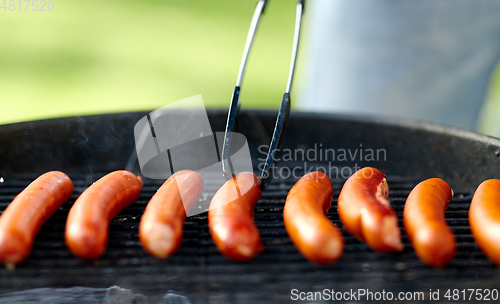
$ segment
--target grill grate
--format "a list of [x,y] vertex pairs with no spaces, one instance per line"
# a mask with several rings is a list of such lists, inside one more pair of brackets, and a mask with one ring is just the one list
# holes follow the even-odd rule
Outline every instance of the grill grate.
[[[30,257],[13,271],[0,270],[0,293],[48,286],[61,287],[81,286],[96,287],[108,287],[115,284],[152,296],[165,294],[171,288],[188,296],[193,301],[203,301],[207,299],[226,300],[230,303],[238,302],[238,297],[255,300],[272,299],[283,300],[290,299],[290,289],[295,288],[306,288],[346,290],[350,288],[361,288],[388,289],[392,291],[426,291],[430,288],[458,288],[463,285],[461,278],[469,278],[468,285],[463,288],[472,288],[472,284],[483,284],[498,277],[498,273],[475,245],[468,226],[467,214],[471,199],[471,194],[454,188],[455,195],[446,212],[446,218],[457,238],[458,251],[452,263],[444,269],[431,269],[418,260],[404,235],[405,252],[394,254],[378,254],[349,235],[341,225],[335,208],[338,195],[345,180],[340,177],[332,180],[335,196],[328,217],[341,228],[345,238],[345,252],[339,262],[325,266],[312,265],[301,256],[290,241],[283,225],[282,212],[286,196],[296,179],[275,179],[263,193],[255,211],[255,221],[260,231],[265,250],[260,256],[250,263],[235,263],[221,256],[213,244],[208,229],[206,213],[185,219],[183,244],[175,255],[165,260],[159,260],[148,255],[141,247],[138,237],[138,226],[144,207],[163,181],[146,179],[140,196],[136,202],[124,210],[111,221],[108,247],[105,255],[98,261],[88,262],[75,258],[66,247],[64,240],[64,230],[67,213],[75,200],[92,182],[105,173],[92,175],[71,175],[74,185],[74,192],[69,201],[49,219],[38,234]],[[391,203],[398,215],[402,229],[402,213],[406,197],[418,181],[410,177],[388,176]],[[25,174],[8,178],[0,187],[0,210],[4,209],[13,198],[37,176]],[[210,200],[217,189],[208,183],[205,187],[204,198]],[[228,289],[239,290],[235,295],[227,294]],[[470,281],[471,276],[475,277],[475,281]]]

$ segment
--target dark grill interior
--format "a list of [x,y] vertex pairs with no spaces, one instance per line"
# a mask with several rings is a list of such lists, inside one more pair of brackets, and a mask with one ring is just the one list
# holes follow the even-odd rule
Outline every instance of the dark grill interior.
[[[287,193],[296,180],[275,180],[264,192],[255,210],[255,220],[266,248],[263,254],[251,263],[234,263],[221,256],[214,246],[208,231],[206,214],[187,218],[184,228],[184,238],[181,248],[174,256],[166,260],[161,260],[151,257],[141,248],[138,237],[138,227],[141,215],[148,201],[160,185],[162,181],[146,179],[141,195],[137,201],[118,215],[111,223],[109,243],[106,255],[96,262],[86,262],[72,256],[64,243],[64,229],[67,214],[74,201],[94,179],[81,175],[72,175],[75,189],[70,201],[63,206],[44,226],[37,237],[31,256],[13,272],[3,272],[0,284],[2,292],[45,286],[44,273],[56,272],[70,267],[78,274],[88,274],[68,281],[63,277],[58,277],[58,284],[69,288],[77,283],[82,286],[105,286],[110,277],[99,275],[105,272],[149,276],[135,283],[133,278],[130,287],[137,291],[159,293],[172,289],[189,294],[198,286],[179,286],[175,276],[199,276],[210,289],[219,285],[242,283],[232,276],[246,273],[245,282],[249,291],[260,288],[264,282],[271,289],[282,280],[293,280],[299,287],[301,281],[309,276],[324,278],[323,286],[337,285],[342,278],[352,277],[355,288],[363,286],[374,278],[381,278],[398,283],[417,281],[424,273],[438,274],[445,278],[456,277],[462,270],[493,271],[492,266],[475,245],[468,226],[467,213],[471,198],[469,193],[454,189],[455,195],[446,213],[447,219],[457,237],[458,247],[457,255],[452,264],[442,270],[431,270],[418,260],[405,236],[405,251],[399,254],[379,254],[372,251],[349,235],[342,226],[336,212],[336,200],[345,180],[340,178],[332,180],[335,196],[328,215],[343,231],[346,244],[344,255],[340,261],[328,266],[315,266],[304,260],[289,239],[283,225],[282,212]],[[389,176],[390,199],[401,220],[405,199],[417,181],[413,178]],[[23,175],[6,181],[0,188],[0,205],[2,210],[36,175]],[[164,284],[158,285],[152,290],[141,290],[155,279],[166,280]],[[207,184],[203,197],[209,200],[217,190]],[[286,298],[288,292],[276,296]],[[252,282],[252,274],[259,276]],[[105,173],[94,175],[96,179]]]
[[[64,237],[66,216],[75,199],[94,181],[110,171],[123,168],[129,155],[118,156],[115,152],[108,155],[109,160],[99,164],[99,157],[89,159],[83,168],[76,166],[66,169],[67,163],[82,165],[82,157],[93,154],[80,149],[77,142],[70,140],[70,149],[78,161],[64,159],[49,168],[66,171],[75,185],[73,196],[43,227],[37,237],[30,257],[13,271],[0,269],[0,294],[43,287],[63,288],[77,286],[104,288],[117,285],[148,296],[151,303],[156,303],[170,289],[188,297],[192,303],[238,303],[289,302],[292,288],[302,291],[321,291],[325,288],[341,291],[362,288],[374,291],[423,291],[454,288],[496,288],[500,273],[484,256],[475,244],[469,230],[467,215],[473,189],[478,185],[471,174],[465,183],[461,172],[446,172],[447,166],[468,172],[475,166],[478,180],[496,177],[492,173],[478,174],[489,169],[477,166],[479,162],[490,157],[495,161],[498,156],[488,154],[497,150],[500,145],[492,146],[487,142],[475,141],[470,145],[462,138],[419,130],[409,130],[399,127],[384,126],[387,139],[378,137],[381,146],[387,147],[388,161],[396,154],[402,160],[367,165],[376,166],[388,175],[391,204],[399,215],[401,228],[404,202],[411,189],[421,180],[434,176],[442,177],[450,183],[456,194],[446,212],[446,217],[457,238],[458,249],[455,259],[445,269],[431,269],[418,260],[404,235],[405,250],[401,253],[383,254],[376,253],[346,233],[339,220],[336,211],[336,201],[345,178],[331,178],[335,195],[328,216],[343,230],[346,246],[341,261],[325,266],[313,265],[302,258],[289,239],[283,225],[282,212],[288,190],[297,180],[293,178],[275,179],[264,192],[255,210],[255,219],[265,246],[264,252],[250,263],[235,263],[220,255],[214,246],[208,231],[206,213],[188,218],[185,223],[183,244],[175,255],[165,260],[153,258],[141,248],[138,237],[138,225],[146,204],[163,181],[146,179],[139,199],[114,218],[110,226],[109,242],[106,254],[96,262],[86,262],[73,257],[66,247]],[[42,172],[47,171],[43,162],[36,163],[18,151],[19,159],[11,164],[4,162],[0,174],[6,181],[0,184],[0,210],[4,209],[17,194]],[[447,156],[427,159],[427,155],[404,149],[406,139],[411,142],[420,136],[434,143],[429,146],[442,151]],[[369,146],[370,130],[379,134],[381,126],[341,121],[334,127],[342,129],[343,124],[355,124],[357,130],[349,139],[358,146],[360,141]],[[311,143],[332,141],[340,147],[348,145],[334,137],[327,140],[316,134],[320,138],[311,138]],[[448,149],[456,150],[455,145],[461,145],[464,159],[469,158],[469,163],[462,162],[456,154],[450,154]],[[214,185],[206,184],[203,199],[210,200],[216,190]],[[284,145],[307,147],[306,139],[298,137]],[[5,139],[0,131],[0,143],[7,147],[25,146]],[[272,130],[272,115],[264,116],[264,128]],[[282,167],[302,166],[303,162],[278,164]],[[419,172],[412,170],[412,161],[422,164]],[[126,129],[145,113],[134,115]],[[425,164],[437,163],[428,169],[436,174],[425,173]],[[484,150],[486,154],[472,158],[478,152],[466,149]],[[294,126],[293,115],[289,128],[293,135]],[[0,150],[0,156],[5,156],[7,150]],[[407,163],[406,167],[400,168],[399,163]],[[127,152],[134,144],[129,142]],[[45,134],[42,127],[39,136]]]

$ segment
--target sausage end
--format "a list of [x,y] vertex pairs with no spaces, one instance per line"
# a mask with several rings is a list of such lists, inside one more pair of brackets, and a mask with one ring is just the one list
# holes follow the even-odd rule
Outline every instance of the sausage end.
[[401,240],[401,234],[400,230],[398,226],[398,221],[396,217],[384,217],[382,225],[382,230],[383,240],[386,246],[395,251],[403,251],[404,245]]
[[30,253],[32,248],[33,242],[28,239],[23,233],[17,230],[8,230],[6,231],[0,231],[0,262],[6,264],[6,266],[9,264],[17,264],[21,262],[28,257]]
[[180,230],[181,234],[179,237],[176,233],[175,229],[168,224],[164,223],[157,223],[152,225],[145,231],[140,231],[140,239],[144,249],[150,254],[160,259],[164,259],[170,256],[175,253],[180,244],[182,237],[182,230]]
[[104,253],[107,245],[108,233],[108,225],[93,225],[86,227],[78,224],[77,222],[66,227],[65,239],[68,249],[76,256],[82,259],[91,261],[100,258]]
[[326,264],[334,262],[340,259],[342,255],[344,249],[344,245],[343,238],[339,237],[333,237],[328,240],[324,246],[320,251],[319,254],[315,254],[314,256],[307,256],[307,259],[311,262],[318,264]]
[[438,226],[427,226],[420,229],[414,234],[415,251],[418,257],[426,264],[431,267],[440,268],[448,264],[454,257],[456,250],[456,241],[452,231],[449,227],[440,225]]

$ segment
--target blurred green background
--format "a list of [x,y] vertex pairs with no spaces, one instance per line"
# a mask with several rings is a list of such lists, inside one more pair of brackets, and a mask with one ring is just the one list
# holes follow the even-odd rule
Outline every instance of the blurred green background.
[[489,90],[487,98],[481,114],[481,117],[479,122],[478,131],[481,133],[500,138],[500,65],[498,65],[496,69],[491,78]]
[[[164,0],[122,1],[75,0],[69,1],[53,0],[54,11],[24,11],[25,1],[21,12],[16,1],[16,11],[0,10],[0,124],[54,117],[140,110],[151,110],[190,96],[201,94],[207,107],[227,109],[236,79],[247,32],[255,6],[256,0]],[[261,108],[277,110],[286,84],[292,45],[295,11],[294,0],[274,0],[269,2],[250,56],[241,95],[242,108]],[[480,125],[480,132],[499,136],[500,132],[500,120],[496,118],[500,112],[500,69],[497,69]],[[307,43],[302,43],[297,70],[296,85],[300,85],[301,66],[306,64],[301,56]],[[307,42],[307,30],[303,29],[303,41]]]
[[[2,107],[0,114],[0,124],[61,116],[154,109],[190,96],[201,94],[207,107],[227,108],[234,88],[246,37],[255,6],[255,0],[191,0],[163,1],[149,0],[141,1],[53,0],[55,8],[52,12],[28,11],[19,11],[18,2],[15,12],[0,10],[0,100]],[[285,89],[290,60],[295,19],[295,5],[288,0],[274,0],[269,3],[259,28],[247,67],[241,95],[242,107],[277,109]]]

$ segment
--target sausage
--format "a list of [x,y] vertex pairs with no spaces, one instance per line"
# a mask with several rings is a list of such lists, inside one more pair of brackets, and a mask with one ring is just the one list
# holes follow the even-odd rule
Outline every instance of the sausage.
[[104,176],[85,190],[77,199],[69,212],[66,224],[65,235],[66,244],[71,252],[75,255],[83,259],[92,260],[98,259],[104,252],[107,246],[109,230],[109,222],[114,217],[122,210],[136,200],[140,194],[143,182],[141,177],[136,176],[130,172],[126,171],[115,171]]
[[500,266],[500,184],[500,180],[496,179],[492,179],[482,182],[476,190],[471,203],[469,211],[469,222],[471,231],[475,241],[486,256],[498,266]]
[[389,189],[384,174],[376,168],[366,167],[359,170],[346,181],[342,189],[338,199],[338,213],[342,223],[348,232],[359,240],[367,243],[373,250],[381,252],[402,251],[404,246],[401,240],[401,234],[398,224],[398,218],[387,199],[389,193]]
[[302,255],[311,262],[319,264],[326,264],[337,260],[341,257],[344,246],[344,239],[340,231],[329,219],[326,214],[330,208],[333,196],[333,190],[331,182],[327,175],[321,172],[310,172],[298,180],[288,193],[283,213],[283,217],[286,230],[291,240]]
[[183,228],[186,216],[190,209],[194,206],[201,195],[204,187],[201,175],[194,171],[188,170],[182,170],[172,175],[158,190],[149,202],[140,221],[139,230],[139,236],[142,247],[150,254],[159,258],[165,258],[175,253],[182,241]]
[[11,265],[18,263],[26,259],[31,251],[35,237],[46,220],[71,197],[73,189],[73,184],[69,177],[62,172],[56,171],[51,171],[40,176],[30,184],[20,193],[15,198],[7,207],[0,217],[0,262]]
[[452,189],[444,180],[437,178],[431,178],[420,183],[412,190],[407,199],[404,207],[403,216],[403,222],[405,230],[409,240],[413,245],[415,251],[420,260],[432,267],[442,267],[449,263],[454,257],[456,250],[456,240],[451,228],[447,225],[444,213],[453,195]]
[[254,222],[253,214],[255,205],[261,196],[261,180],[254,174],[250,172],[243,172],[234,176],[223,185],[216,193],[211,201],[208,213],[208,218],[209,230],[213,240],[220,253],[229,258],[236,261],[246,261],[251,259],[263,251],[263,246],[260,239],[259,232]]

